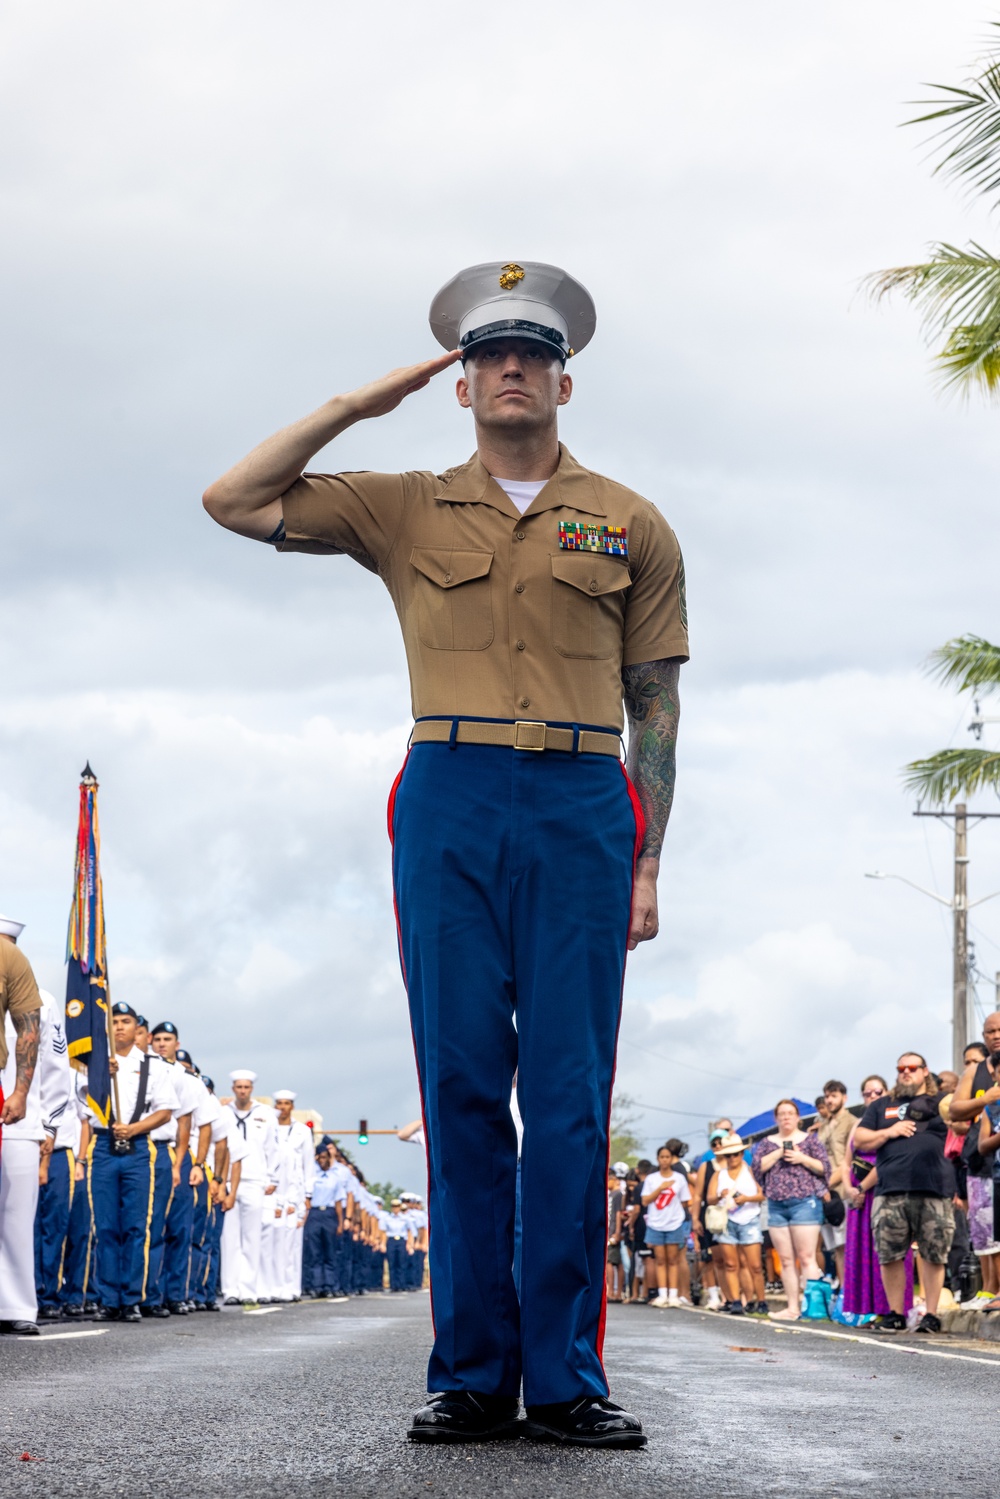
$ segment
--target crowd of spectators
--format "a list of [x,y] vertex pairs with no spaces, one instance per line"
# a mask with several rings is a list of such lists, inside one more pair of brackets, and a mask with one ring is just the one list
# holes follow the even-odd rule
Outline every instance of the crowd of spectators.
[[779,1321],[830,1319],[888,1335],[909,1330],[931,1335],[942,1332],[941,1310],[959,1305],[987,1312],[1000,1312],[1000,1196],[993,1186],[1000,1167],[1000,1018],[999,1011],[984,1022],[984,1040],[966,1048],[963,1074],[933,1070],[918,1051],[900,1055],[892,1082],[876,1073],[862,1079],[854,1105],[844,1082],[831,1078],[805,1118],[794,1098],[778,1100],[770,1127],[745,1139],[725,1117],[709,1126],[708,1150],[694,1159],[685,1141],[668,1138],[652,1160],[615,1161],[609,1176],[608,1296],[610,1301],[664,1308],[691,1306],[738,1316],[768,1316]]

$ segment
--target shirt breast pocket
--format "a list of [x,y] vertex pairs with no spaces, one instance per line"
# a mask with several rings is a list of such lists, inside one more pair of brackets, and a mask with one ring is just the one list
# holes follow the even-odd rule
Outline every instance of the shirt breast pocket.
[[489,576],[494,556],[492,551],[438,547],[414,546],[409,560],[416,571],[414,594],[418,638],[423,645],[436,650],[475,651],[487,649],[495,638]]
[[606,659],[620,656],[624,637],[625,593],[631,582],[626,560],[605,554],[569,553],[560,552],[552,555],[552,602],[551,613],[552,641],[557,652],[566,657],[585,659]]

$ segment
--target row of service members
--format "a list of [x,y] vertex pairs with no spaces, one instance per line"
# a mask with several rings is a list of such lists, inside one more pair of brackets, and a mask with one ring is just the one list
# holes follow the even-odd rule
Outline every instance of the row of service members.
[[[88,1102],[87,1077],[71,1070],[61,1008],[52,996],[38,989],[26,958],[14,948],[23,925],[4,918],[4,949],[17,968],[24,1003],[40,1010],[38,1057],[22,1120],[5,1126],[0,1179],[0,1332],[35,1333],[38,1321],[84,1318],[134,1321],[217,1308],[220,1291],[228,1302],[296,1300],[303,1290],[320,1295],[381,1287],[382,1259],[406,1256],[389,1276],[394,1289],[422,1283],[427,1220],[418,1203],[387,1212],[344,1158],[314,1160],[311,1130],[291,1117],[295,1093],[280,1089],[273,1108],[251,1097],[255,1073],[240,1069],[231,1074],[234,1098],[223,1105],[180,1045],[177,1028],[170,1020],[153,1027],[124,1002],[112,1006],[115,1088],[120,1121],[107,1128]],[[3,1027],[8,1053],[0,1084],[8,1097],[14,1090],[16,1037],[8,1005]],[[311,1230],[303,1235],[314,1184],[320,1178],[320,1202]],[[308,1244],[303,1286],[304,1239]]]
[[[0,1186],[0,1330],[30,1334],[41,1321],[84,1318],[134,1321],[217,1308],[220,1289],[228,1302],[297,1300],[303,1281],[303,1228],[316,1172],[310,1130],[290,1116],[295,1093],[281,1089],[274,1109],[250,1097],[254,1075],[241,1070],[233,1075],[234,1099],[223,1106],[178,1043],[177,1027],[169,1020],[152,1028],[125,1003],[112,1007],[119,1123],[107,1130],[87,1101],[86,1073],[75,1086],[59,1006],[42,990],[39,1057],[23,1121],[7,1127]],[[381,1260],[404,1235],[407,1279],[421,1283],[427,1218],[411,1208],[400,1230],[401,1206],[390,1216],[341,1159],[333,1176],[347,1175],[351,1186],[336,1193],[336,1274],[331,1280],[322,1207],[309,1234],[306,1289],[320,1295],[381,1287]],[[8,1015],[9,1071],[14,1068],[14,1036]],[[321,1170],[321,1197],[329,1192],[329,1177]]]
[[317,1148],[310,1209],[305,1225],[302,1285],[305,1296],[340,1298],[384,1289],[387,1266],[389,1292],[420,1291],[423,1287],[429,1219],[417,1194],[407,1193],[392,1200],[387,1211],[384,1201],[369,1192],[358,1172],[327,1135]]

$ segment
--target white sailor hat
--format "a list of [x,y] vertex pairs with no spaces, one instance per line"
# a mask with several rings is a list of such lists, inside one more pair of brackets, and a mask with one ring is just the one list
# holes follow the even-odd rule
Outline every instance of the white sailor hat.
[[430,326],[437,340],[449,351],[460,347],[464,354],[477,345],[501,337],[517,337],[541,341],[554,349],[562,360],[579,351],[591,340],[596,326],[596,307],[587,289],[560,268],[541,262],[484,263],[460,271],[436,295],[430,308]]
[[24,924],[6,916],[0,915],[0,934],[6,935],[12,937],[16,940],[24,929]]
[[293,1090],[279,1089],[273,1095],[274,1101],[285,1100],[294,1101],[297,1095]]
[[230,1082],[243,1081],[255,1082],[257,1079],[257,1074],[251,1070],[239,1068],[230,1071]]

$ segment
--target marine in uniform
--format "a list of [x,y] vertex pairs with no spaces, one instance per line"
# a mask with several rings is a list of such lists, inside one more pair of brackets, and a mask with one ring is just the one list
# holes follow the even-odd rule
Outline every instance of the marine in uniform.
[[[141,1321],[140,1305],[144,1295],[149,1253],[149,1228],[154,1186],[150,1133],[169,1121],[177,1104],[167,1069],[155,1063],[135,1045],[137,1012],[123,1001],[111,1008],[114,1050],[111,1124],[109,1128],[91,1111],[91,1127],[95,1135],[90,1153],[88,1188],[93,1206],[103,1310],[95,1314],[95,1320]],[[86,1097],[86,1075],[77,1086],[81,1099]]]
[[[603,1363],[608,1125],[626,949],[657,934],[656,877],[674,783],[678,669],[688,652],[682,559],[674,534],[653,503],[578,463],[558,440],[557,413],[573,394],[565,361],[591,339],[597,318],[587,289],[556,266],[509,262],[471,266],[434,298],[430,326],[448,353],[337,397],[261,445],[205,491],[204,506],[224,526],[286,551],[349,555],[382,578],[397,609],[408,659],[415,726],[388,808],[400,952],[414,1036],[429,1167],[430,1265],[436,1332],[427,1378],[432,1400],[412,1419],[410,1437],[430,1441],[525,1435],[590,1446],[638,1447],[646,1442],[639,1421],[610,1402]],[[457,398],[474,416],[478,450],[467,463],[444,472],[307,474],[311,457],[356,421],[384,415],[460,358]],[[520,1285],[512,1277],[517,1151],[508,1098],[515,1069],[524,1133],[521,1163],[523,1226]],[[631,725],[627,777],[618,759],[624,701]],[[496,1252],[482,1253],[483,1223],[492,1224]],[[529,1422],[517,1420],[522,1387]]]

